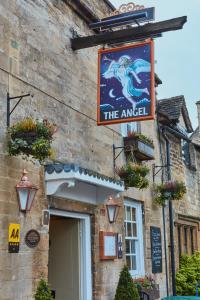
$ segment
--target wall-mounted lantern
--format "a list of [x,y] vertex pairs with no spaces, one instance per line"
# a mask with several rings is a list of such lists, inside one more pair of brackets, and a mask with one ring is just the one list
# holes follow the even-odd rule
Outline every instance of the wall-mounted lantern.
[[20,210],[24,212],[30,211],[31,207],[37,191],[38,189],[34,184],[33,185],[29,179],[28,180],[27,173],[29,173],[25,170],[24,169],[22,177],[20,181],[16,186],[17,194],[18,194],[19,206]]
[[110,223],[114,223],[116,220],[118,215],[119,209],[120,206],[119,206],[111,196],[110,198],[109,196],[108,201],[106,205],[108,217]]

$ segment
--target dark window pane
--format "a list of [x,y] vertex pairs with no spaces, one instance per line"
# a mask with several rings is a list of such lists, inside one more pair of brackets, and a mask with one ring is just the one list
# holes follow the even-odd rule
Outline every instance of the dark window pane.
[[132,256],[132,270],[136,270],[137,269],[136,262],[136,256]]
[[132,224],[133,228],[133,237],[137,237],[137,224],[135,223]]
[[131,253],[134,254],[136,253],[136,241],[135,240],[131,240]]
[[131,223],[127,223],[127,236],[130,237],[132,236],[132,232],[131,228],[131,226],[132,228]]
[[134,208],[132,208],[132,221],[136,221],[136,209]]
[[126,254],[129,254],[131,252],[130,247],[130,241],[128,240],[126,240]]
[[128,267],[129,270],[131,270],[131,261],[130,256],[126,256],[126,263]]
[[129,207],[127,207],[127,217],[126,215],[127,220],[131,221],[131,208]]

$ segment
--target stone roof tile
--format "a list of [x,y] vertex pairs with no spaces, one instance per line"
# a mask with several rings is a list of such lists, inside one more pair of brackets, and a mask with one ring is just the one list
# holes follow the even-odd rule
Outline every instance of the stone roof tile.
[[183,95],[179,95],[181,96],[177,96],[169,98],[158,100],[157,105],[157,109],[158,113],[161,112],[165,113],[167,114],[169,119],[172,121],[178,122],[181,115],[182,113],[185,122],[188,133],[194,132],[193,131],[193,130],[191,122],[186,105],[185,99]]

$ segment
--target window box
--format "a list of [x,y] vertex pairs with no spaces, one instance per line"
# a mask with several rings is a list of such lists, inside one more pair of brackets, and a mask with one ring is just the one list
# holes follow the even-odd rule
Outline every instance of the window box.
[[124,139],[125,153],[127,157],[130,157],[131,153],[131,148],[132,146],[134,156],[139,160],[141,161],[148,160],[153,160],[154,158],[154,146],[151,144],[147,142],[142,140],[138,137],[132,136],[127,136],[129,137],[124,137]]

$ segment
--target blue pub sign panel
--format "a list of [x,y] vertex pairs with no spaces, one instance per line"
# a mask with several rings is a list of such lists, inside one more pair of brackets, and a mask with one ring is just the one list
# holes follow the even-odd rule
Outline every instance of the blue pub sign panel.
[[103,50],[101,48],[98,53],[98,98],[97,115],[98,125],[137,121],[138,120],[148,120],[154,118],[154,60],[153,41],[149,39],[148,41],[121,47]]

